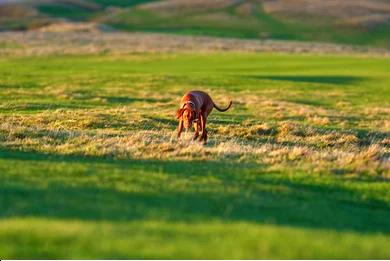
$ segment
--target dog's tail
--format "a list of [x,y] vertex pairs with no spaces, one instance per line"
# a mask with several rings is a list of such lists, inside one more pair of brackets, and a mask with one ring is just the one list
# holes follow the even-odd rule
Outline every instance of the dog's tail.
[[215,103],[213,103],[214,109],[215,107],[218,111],[223,112],[228,111],[226,110],[230,109],[231,105],[232,105],[232,101],[230,101],[228,107],[227,107],[223,109],[219,108]]

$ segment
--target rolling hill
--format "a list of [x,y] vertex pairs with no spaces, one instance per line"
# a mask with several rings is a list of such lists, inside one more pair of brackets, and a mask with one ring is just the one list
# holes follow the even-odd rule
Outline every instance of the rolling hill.
[[133,31],[145,31],[204,35],[243,38],[293,40],[331,42],[362,45],[368,45],[390,48],[390,2],[381,0],[363,0],[359,1],[349,0],[341,1],[331,0],[327,1],[313,0],[219,0],[212,1],[200,0],[176,0],[154,1],[131,0],[119,1],[97,0],[60,0],[18,1],[4,0],[0,2],[0,30],[31,30],[62,21],[85,21],[104,24],[118,30]]

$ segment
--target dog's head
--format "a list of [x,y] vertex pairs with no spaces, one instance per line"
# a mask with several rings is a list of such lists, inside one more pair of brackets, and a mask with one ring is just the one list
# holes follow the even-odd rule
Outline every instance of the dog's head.
[[198,114],[195,110],[195,109],[192,103],[187,103],[183,105],[183,107],[178,110],[176,115],[177,119],[181,119],[183,122],[184,127],[185,129],[189,129],[192,125],[194,121],[198,118]]

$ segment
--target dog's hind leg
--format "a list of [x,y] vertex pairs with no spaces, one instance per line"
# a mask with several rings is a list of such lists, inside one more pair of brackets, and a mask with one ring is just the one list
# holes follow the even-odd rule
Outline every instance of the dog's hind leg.
[[206,145],[207,144],[208,136],[207,131],[205,128],[202,134],[204,133],[203,144]]
[[201,114],[200,120],[201,120],[202,135],[201,136],[200,141],[204,140],[203,141],[203,144],[207,144],[207,137],[208,139],[207,135],[206,124],[207,119],[204,114]]

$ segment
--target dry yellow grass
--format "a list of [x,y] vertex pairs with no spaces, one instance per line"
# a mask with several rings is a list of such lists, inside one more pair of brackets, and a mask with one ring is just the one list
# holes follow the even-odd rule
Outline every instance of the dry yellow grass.
[[[388,137],[376,137],[374,133],[359,138],[355,133],[346,131],[326,130],[290,121],[256,123],[249,121],[221,126],[211,120],[209,126],[210,138],[210,145],[205,147],[196,142],[191,142],[192,134],[185,134],[182,140],[178,141],[174,130],[176,125],[173,119],[169,120],[171,112],[164,109],[155,115],[142,113],[134,108],[124,107],[106,110],[89,109],[67,111],[63,110],[48,111],[31,115],[0,116],[0,134],[2,146],[8,148],[38,151],[43,153],[68,154],[91,156],[105,156],[124,159],[206,160],[214,160],[229,159],[239,162],[254,162],[268,164],[274,168],[285,168],[287,164],[309,172],[331,172],[335,169],[341,169],[348,173],[378,175],[389,177],[390,165],[388,158],[390,151]],[[262,104],[263,108],[273,110],[276,102],[266,101]],[[269,104],[269,109],[263,104]]]

